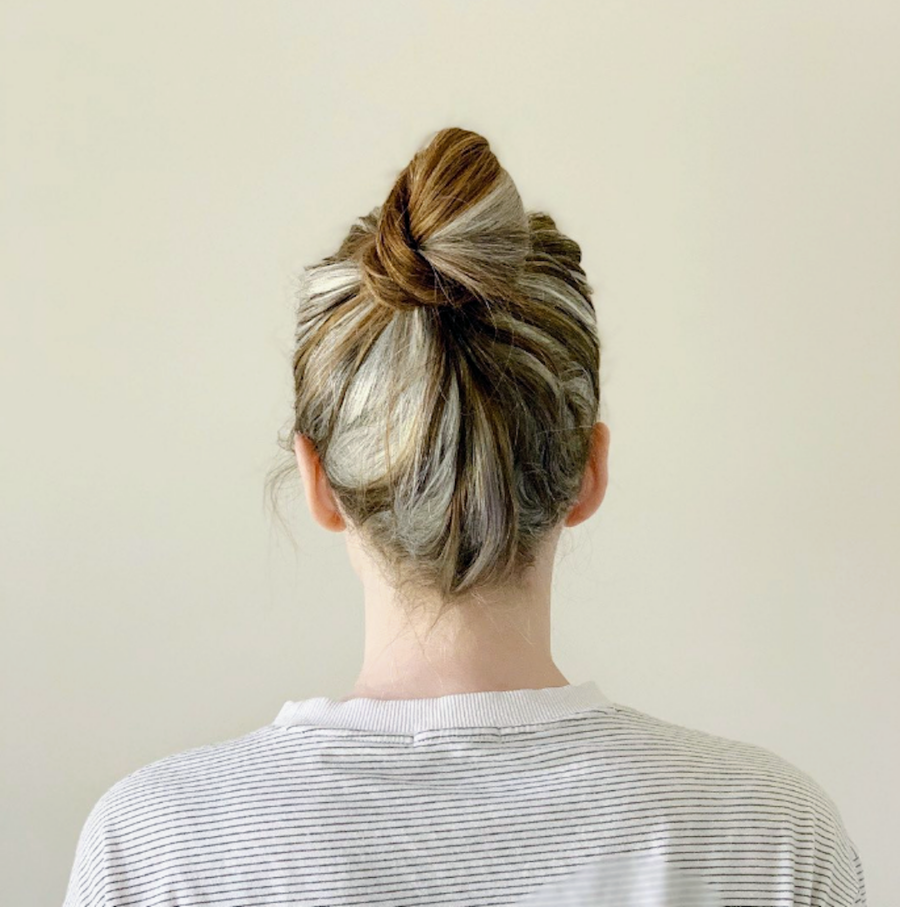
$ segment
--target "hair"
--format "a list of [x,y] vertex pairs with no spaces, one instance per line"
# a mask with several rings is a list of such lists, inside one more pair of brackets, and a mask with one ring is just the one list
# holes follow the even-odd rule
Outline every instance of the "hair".
[[304,269],[299,282],[293,373],[294,407],[291,429],[278,443],[291,457],[266,480],[277,513],[276,487],[295,470],[294,433],[311,440],[340,509],[398,591],[410,586],[438,593],[442,613],[467,596],[521,581],[548,532],[558,524],[579,495],[600,402],[600,346],[595,313],[578,243],[559,231],[548,213],[526,213],[515,184],[482,136],[459,127],[439,130],[399,174],[384,203],[356,221],[335,253]]

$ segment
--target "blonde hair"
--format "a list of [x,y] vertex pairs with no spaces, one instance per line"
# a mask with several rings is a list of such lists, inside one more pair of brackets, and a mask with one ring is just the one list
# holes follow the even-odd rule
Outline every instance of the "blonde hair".
[[452,606],[462,595],[518,582],[544,539],[578,497],[600,402],[600,345],[595,314],[578,244],[558,230],[549,214],[525,212],[516,186],[481,135],[456,127],[437,132],[398,176],[384,204],[355,221],[336,253],[304,269],[299,285],[293,374],[295,398],[292,431],[278,442],[292,457],[269,478],[273,501],[280,480],[296,470],[292,436],[298,432],[312,441],[345,520],[351,522],[398,590],[409,584],[436,591],[443,606]]

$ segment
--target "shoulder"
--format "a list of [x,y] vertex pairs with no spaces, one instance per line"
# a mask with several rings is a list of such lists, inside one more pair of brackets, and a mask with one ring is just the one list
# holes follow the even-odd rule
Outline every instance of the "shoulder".
[[650,749],[665,758],[681,764],[687,770],[703,769],[707,777],[726,783],[730,781],[737,787],[751,786],[777,794],[795,806],[813,811],[818,817],[837,824],[841,818],[835,803],[820,783],[804,769],[769,748],[756,744],[673,723],[629,707],[616,705],[616,713],[623,731],[650,744]]
[[124,800],[139,799],[168,790],[179,791],[189,787],[198,791],[208,790],[219,784],[226,784],[244,769],[249,769],[263,757],[266,751],[266,743],[272,738],[273,726],[265,726],[236,737],[197,746],[168,755],[141,766],[116,782],[102,795],[101,800],[109,807]]
[[115,838],[150,814],[160,816],[170,809],[176,809],[185,816],[192,804],[206,806],[215,802],[219,790],[235,784],[264,760],[267,749],[266,745],[272,735],[272,726],[265,726],[234,738],[202,745],[177,752],[143,765],[113,783],[97,800],[85,823],[85,831],[96,837],[103,836],[107,841]]
[[858,851],[846,827],[838,806],[823,785],[805,769],[767,747],[666,721],[635,709],[616,705],[614,722],[639,761],[654,767],[658,786],[664,770],[671,789],[692,794],[720,819],[727,816],[736,829],[751,829],[796,850],[796,860],[807,860],[811,874],[825,880],[816,884],[831,885],[864,896],[864,880]]
[[179,845],[179,841],[221,810],[221,791],[241,784],[241,779],[263,761],[272,735],[270,725],[237,737],[181,751],[153,761],[129,773],[111,785],[95,802],[83,824],[79,835],[65,899],[65,907],[100,907],[107,903],[109,893],[126,894],[132,882],[124,868],[144,864],[152,851],[154,862],[164,861]]

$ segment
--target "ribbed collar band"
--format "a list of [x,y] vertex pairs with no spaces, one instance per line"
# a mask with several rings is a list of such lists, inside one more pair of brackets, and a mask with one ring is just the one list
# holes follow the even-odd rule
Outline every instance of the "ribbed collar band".
[[323,696],[285,703],[273,723],[281,727],[302,726],[349,729],[400,734],[414,734],[425,730],[481,727],[500,728],[545,723],[574,715],[581,712],[612,707],[613,703],[601,692],[593,680],[582,683],[537,689],[521,689],[450,694],[433,698],[384,700],[361,697],[342,701]]

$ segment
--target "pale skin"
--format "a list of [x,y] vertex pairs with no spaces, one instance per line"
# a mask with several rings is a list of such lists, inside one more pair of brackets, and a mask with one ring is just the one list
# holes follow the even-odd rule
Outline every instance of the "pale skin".
[[[577,500],[549,536],[534,567],[527,573],[525,587],[481,594],[453,612],[428,633],[434,611],[424,608],[420,619],[409,622],[397,602],[396,594],[368,553],[360,546],[355,528],[343,518],[317,454],[307,438],[295,433],[294,448],[310,513],[319,525],[332,532],[346,531],[347,553],[364,589],[365,635],[363,664],[353,688],[341,701],[361,697],[375,699],[420,699],[459,693],[557,687],[570,684],[553,660],[551,649],[551,582],[557,544],[563,528],[576,526],[594,514],[604,499],[608,481],[609,428],[602,422],[596,422],[592,429],[591,452]],[[417,600],[430,601],[426,590]]]

